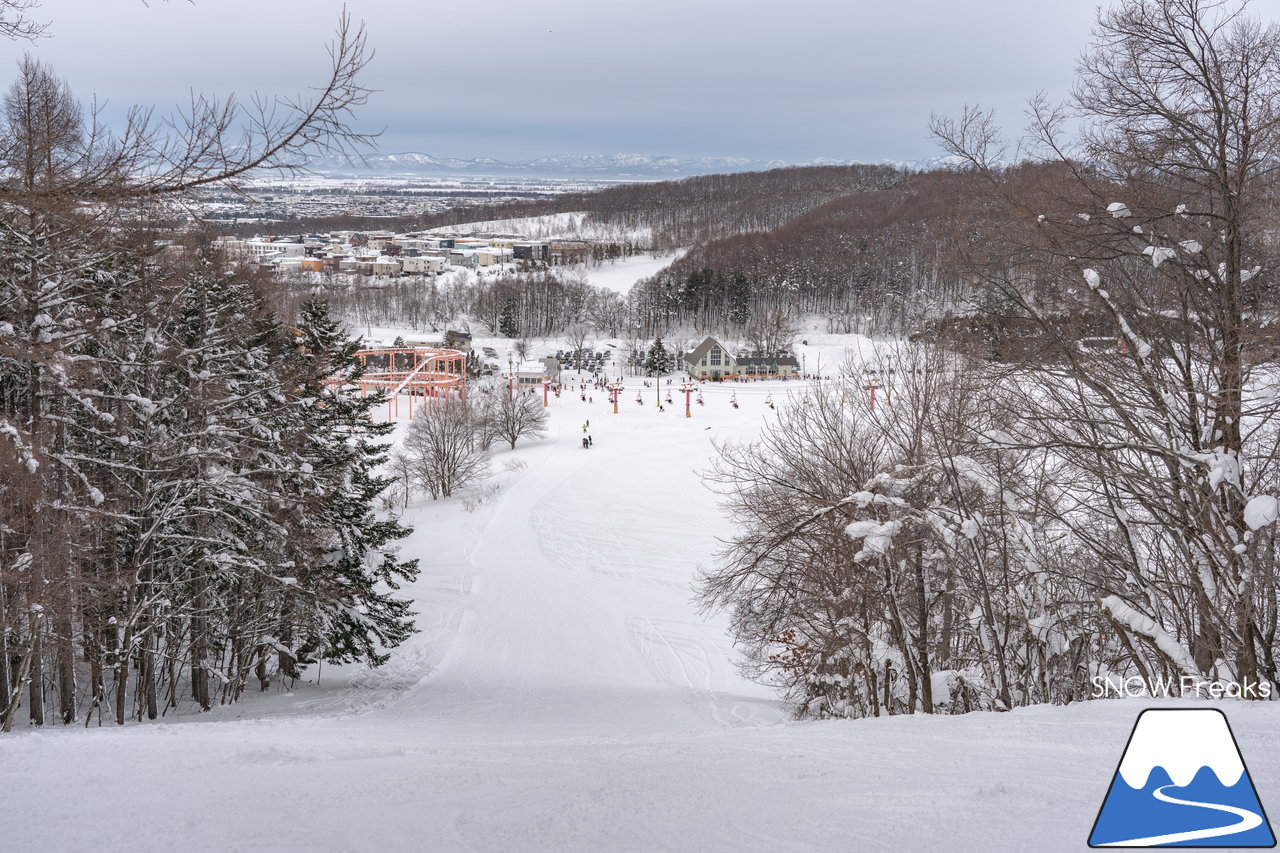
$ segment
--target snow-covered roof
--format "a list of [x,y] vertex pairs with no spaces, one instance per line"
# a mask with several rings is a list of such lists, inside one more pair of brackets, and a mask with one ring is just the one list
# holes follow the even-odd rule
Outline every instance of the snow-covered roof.
[[518,363],[515,368],[516,373],[521,375],[536,374],[540,376],[547,373],[548,367],[545,361],[540,359],[527,359]]
[[707,354],[713,346],[718,346],[731,356],[733,355],[731,351],[716,339],[714,337],[708,336],[699,346],[685,356],[686,361],[692,363],[698,362],[701,358]]

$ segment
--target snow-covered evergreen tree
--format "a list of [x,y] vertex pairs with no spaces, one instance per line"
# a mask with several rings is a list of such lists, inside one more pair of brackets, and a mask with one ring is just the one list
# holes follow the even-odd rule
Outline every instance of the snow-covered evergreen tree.
[[377,499],[395,480],[378,472],[387,457],[387,437],[395,425],[370,419],[370,411],[382,401],[378,396],[361,397],[351,385],[361,374],[361,364],[353,355],[360,347],[331,316],[326,302],[314,298],[302,306],[296,328],[296,359],[300,364],[296,408],[302,443],[298,450],[299,468],[312,476],[317,499],[305,519],[307,553],[298,554],[298,590],[310,599],[305,624],[285,626],[303,660],[318,656],[333,662],[364,660],[375,665],[385,660],[384,650],[395,647],[413,632],[408,602],[393,595],[401,582],[417,576],[417,560],[399,561],[392,545],[411,531],[393,518],[380,518],[374,509]]
[[659,376],[671,373],[673,368],[673,359],[671,354],[666,348],[660,336],[650,347],[645,357],[644,366],[645,371],[650,375]]

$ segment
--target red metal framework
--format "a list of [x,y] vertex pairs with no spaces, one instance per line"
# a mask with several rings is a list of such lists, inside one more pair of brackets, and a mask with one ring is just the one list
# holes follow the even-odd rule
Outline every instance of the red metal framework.
[[427,347],[397,347],[362,350],[355,354],[364,368],[364,375],[357,381],[362,395],[382,389],[388,394],[388,419],[398,419],[400,396],[409,395],[409,418],[420,403],[430,399],[441,399],[456,395],[461,398],[466,396],[467,355],[459,350]]

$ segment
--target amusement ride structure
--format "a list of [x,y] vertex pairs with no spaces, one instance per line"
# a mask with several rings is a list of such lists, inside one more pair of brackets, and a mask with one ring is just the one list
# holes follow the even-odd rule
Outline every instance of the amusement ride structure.
[[388,419],[399,418],[399,398],[406,393],[409,397],[409,418],[419,404],[431,399],[466,398],[467,355],[459,350],[431,347],[410,346],[366,349],[355,353],[365,370],[357,383],[363,397],[372,391],[385,390],[388,396]]

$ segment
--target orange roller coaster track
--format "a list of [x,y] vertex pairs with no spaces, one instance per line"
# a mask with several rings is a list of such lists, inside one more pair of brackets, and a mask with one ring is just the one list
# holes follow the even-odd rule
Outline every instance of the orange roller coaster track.
[[419,403],[432,399],[444,399],[454,396],[466,398],[467,358],[463,352],[451,349],[420,347],[395,347],[363,350],[355,354],[364,368],[363,376],[356,382],[362,395],[382,390],[388,394],[388,419],[399,418],[399,397],[409,395],[409,418]]

